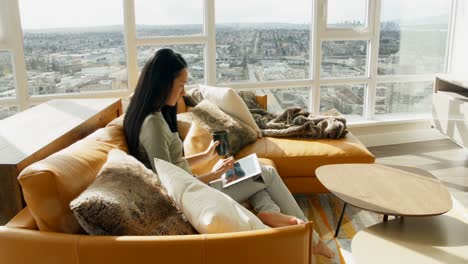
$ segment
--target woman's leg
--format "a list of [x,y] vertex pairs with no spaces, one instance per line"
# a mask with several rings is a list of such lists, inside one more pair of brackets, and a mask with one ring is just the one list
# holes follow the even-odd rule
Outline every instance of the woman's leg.
[[226,194],[238,202],[242,202],[248,199],[249,201],[257,212],[267,211],[280,212],[286,214],[295,216],[303,221],[307,221],[307,219],[304,215],[291,194],[274,168],[270,166],[262,166],[262,180],[256,180],[248,179],[230,186],[227,188],[222,188],[220,180],[215,182],[210,183],[211,186]]
[[[270,203],[276,204],[279,208],[281,213],[294,216],[304,221],[308,221],[294,198],[286,186],[277,172],[273,167],[269,166],[262,166],[262,173],[263,183],[259,182],[264,188],[268,195],[261,193],[251,196],[249,200],[254,207],[257,212],[269,211],[268,208]],[[269,200],[264,196],[268,196],[271,198]]]
[[[285,185],[275,169],[270,166],[262,166],[262,175],[263,181],[255,181],[251,179],[246,180],[223,189],[221,180],[210,183],[211,186],[226,194],[238,202],[242,202],[248,199],[256,211],[259,212],[259,216],[269,218],[273,218],[273,222],[278,223],[282,221],[289,220],[284,217],[293,216],[303,221],[308,221],[292,195]],[[318,234],[314,229],[313,240],[313,252],[319,254],[332,258],[334,254],[320,239]]]

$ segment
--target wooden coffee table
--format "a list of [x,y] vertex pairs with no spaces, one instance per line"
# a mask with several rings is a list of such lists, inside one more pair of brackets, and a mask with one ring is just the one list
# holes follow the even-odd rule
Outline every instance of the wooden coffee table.
[[431,174],[424,170],[412,167],[400,166],[387,166],[379,164],[338,164],[321,166],[316,170],[316,174],[321,183],[332,193],[344,202],[344,204],[334,237],[338,235],[341,223],[347,204],[366,210],[384,215],[384,221],[387,221],[388,215],[399,216],[430,216],[443,214],[452,208],[452,203],[450,195],[446,188]]

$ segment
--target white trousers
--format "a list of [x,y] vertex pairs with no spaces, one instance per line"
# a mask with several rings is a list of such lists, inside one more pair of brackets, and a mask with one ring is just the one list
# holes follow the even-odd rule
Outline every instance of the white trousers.
[[[255,180],[255,181],[251,178],[237,183],[226,188],[223,188],[221,180],[217,180],[210,183],[210,186],[226,194],[238,202],[242,202],[248,200],[256,212],[280,212],[284,214],[294,216],[304,221],[308,221],[299,206],[274,167],[268,166],[262,166],[262,175],[263,181]],[[313,243],[318,242],[319,237],[314,229]]]

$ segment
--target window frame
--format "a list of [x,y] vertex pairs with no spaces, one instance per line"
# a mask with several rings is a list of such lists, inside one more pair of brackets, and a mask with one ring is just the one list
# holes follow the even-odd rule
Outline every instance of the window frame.
[[[377,76],[380,34],[380,22],[381,0],[366,0],[366,28],[344,28],[327,27],[327,0],[310,0],[310,5],[306,8],[312,8],[312,17],[310,23],[309,64],[309,78],[249,83],[218,83],[216,79],[216,41],[215,0],[201,0],[203,4],[203,34],[190,36],[167,36],[137,37],[136,33],[135,10],[135,0],[121,0],[124,17],[123,23],[127,65],[128,88],[124,91],[113,91],[87,92],[75,94],[42,95],[30,97],[28,92],[26,67],[24,58],[23,39],[19,8],[19,0],[0,0],[0,15],[0,25],[5,38],[0,39],[0,51],[7,51],[12,53],[12,63],[16,86],[16,98],[0,98],[0,104],[17,104],[21,112],[31,105],[53,99],[66,98],[86,98],[127,97],[133,92],[138,80],[137,47],[142,46],[188,45],[204,45],[205,80],[204,84],[215,86],[228,86],[233,88],[252,89],[302,88],[309,87],[309,111],[314,114],[318,114],[320,106],[320,86],[325,85],[340,85],[365,84],[367,88],[365,93],[364,110],[364,121],[374,122],[379,120],[374,116],[375,107],[376,87],[377,83],[388,82],[402,82],[433,81],[436,74],[406,75]],[[320,71],[322,51],[321,46],[323,41],[332,41],[335,40],[363,40],[368,41],[367,57],[367,72],[366,76],[341,78],[331,77],[324,79],[320,79]],[[455,6],[458,0],[451,0],[447,34],[444,71],[448,72],[450,68],[453,35]]]

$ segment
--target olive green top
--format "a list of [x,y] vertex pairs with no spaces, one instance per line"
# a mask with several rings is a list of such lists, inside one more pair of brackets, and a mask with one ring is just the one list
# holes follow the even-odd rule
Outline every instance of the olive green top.
[[149,168],[156,172],[154,164],[154,158],[158,158],[171,163],[181,168],[190,173],[192,172],[187,161],[183,156],[183,146],[180,138],[178,132],[172,132],[170,129],[161,112],[155,112],[147,116],[143,122],[139,136],[139,148],[138,159]]

